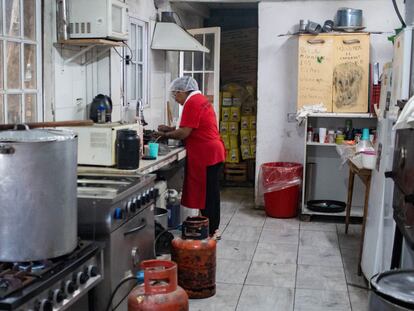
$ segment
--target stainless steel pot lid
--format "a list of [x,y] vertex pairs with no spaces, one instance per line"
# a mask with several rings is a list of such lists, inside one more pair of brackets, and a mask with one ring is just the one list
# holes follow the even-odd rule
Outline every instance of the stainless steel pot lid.
[[0,142],[13,143],[38,142],[56,141],[60,141],[71,140],[77,136],[75,132],[68,130],[43,129],[34,129],[32,130],[16,130],[0,131]]
[[414,270],[392,270],[380,274],[374,277],[371,281],[371,286],[376,293],[385,298],[388,298],[392,301],[397,304],[402,303],[405,305],[414,306]]

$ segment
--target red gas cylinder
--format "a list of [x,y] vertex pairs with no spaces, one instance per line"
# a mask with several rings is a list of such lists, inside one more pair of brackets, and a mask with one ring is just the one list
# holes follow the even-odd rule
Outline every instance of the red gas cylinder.
[[165,260],[149,260],[141,262],[141,267],[144,271],[144,284],[134,288],[128,297],[128,311],[189,311],[188,295],[181,287],[177,286],[177,266],[174,262]]
[[208,218],[204,217],[189,217],[183,222],[182,229],[182,238],[177,237],[172,242],[172,249],[171,256],[172,260],[176,262],[178,266],[178,283],[187,293],[190,298],[205,298],[213,296],[216,290],[215,278],[216,268],[216,240],[209,238],[209,225]]

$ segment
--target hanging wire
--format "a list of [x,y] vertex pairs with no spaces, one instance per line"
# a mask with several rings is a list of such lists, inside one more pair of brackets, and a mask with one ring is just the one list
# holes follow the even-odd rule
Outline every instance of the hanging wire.
[[401,15],[397,5],[396,0],[392,0],[393,5],[396,13],[401,23],[403,28],[407,27],[406,26],[406,24]]

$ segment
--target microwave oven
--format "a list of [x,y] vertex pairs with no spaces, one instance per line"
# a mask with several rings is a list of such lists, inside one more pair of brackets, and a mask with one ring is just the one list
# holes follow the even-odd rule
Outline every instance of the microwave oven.
[[95,38],[106,38],[114,40],[128,40],[128,7],[127,0],[72,0],[68,1],[69,23],[69,39]]
[[[136,130],[139,136],[141,136],[142,129],[142,125],[137,123],[131,124],[109,123],[103,124],[95,124],[91,126],[71,127],[78,135],[78,164],[82,165],[103,166],[112,166],[116,165],[116,139],[118,130],[127,129]],[[142,147],[142,137],[140,143]]]

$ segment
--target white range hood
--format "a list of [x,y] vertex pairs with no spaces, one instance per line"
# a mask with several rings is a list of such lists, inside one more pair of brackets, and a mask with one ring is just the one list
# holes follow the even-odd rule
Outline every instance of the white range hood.
[[155,50],[183,51],[196,51],[209,53],[209,49],[204,46],[199,42],[190,34],[182,28],[175,23],[171,22],[156,22],[155,28],[152,41],[151,48]]

